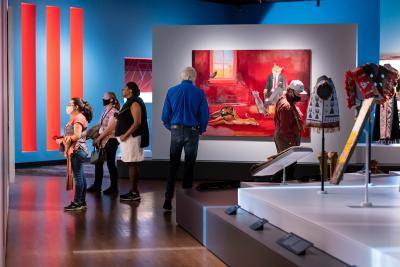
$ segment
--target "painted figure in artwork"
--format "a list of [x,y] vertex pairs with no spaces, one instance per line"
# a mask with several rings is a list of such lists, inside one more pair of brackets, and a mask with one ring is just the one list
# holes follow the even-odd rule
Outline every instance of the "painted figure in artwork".
[[272,70],[272,73],[267,77],[266,84],[264,91],[264,103],[266,115],[269,115],[269,111],[270,105],[275,105],[286,89],[286,78],[282,73],[283,67],[278,65],[274,63]]
[[213,112],[210,116],[210,118],[209,125],[213,126],[222,125],[253,125],[258,126],[259,124],[256,119],[252,118],[240,118],[237,113],[234,107],[230,106],[225,106],[220,110]]
[[254,99],[255,105],[256,103],[257,112],[260,114],[269,115],[259,95],[259,92],[255,90],[252,90],[251,93]]

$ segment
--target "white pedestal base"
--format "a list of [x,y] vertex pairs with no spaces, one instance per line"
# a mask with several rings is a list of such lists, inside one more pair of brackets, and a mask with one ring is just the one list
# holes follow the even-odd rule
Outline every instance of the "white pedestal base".
[[284,187],[240,188],[238,195],[239,199],[238,204],[245,210],[261,218],[265,218],[271,223],[288,232],[292,232],[314,243],[315,246],[349,264],[353,264],[357,266],[380,267],[400,266],[400,195],[398,185],[377,185],[369,189],[370,200],[374,205],[369,208],[361,208],[360,203],[364,198],[364,186],[329,186],[329,194],[316,195],[317,187],[289,186]]

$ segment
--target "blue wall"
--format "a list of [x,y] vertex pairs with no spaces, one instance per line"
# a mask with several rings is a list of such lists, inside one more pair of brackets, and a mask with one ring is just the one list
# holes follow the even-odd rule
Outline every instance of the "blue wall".
[[381,17],[381,26],[380,51],[381,55],[394,54],[400,55],[400,0],[381,0],[381,7],[380,11]]
[[[379,0],[321,0],[321,6],[317,7],[315,1],[309,2],[276,3],[272,4],[244,6],[241,11],[233,7],[193,0],[118,0],[80,1],[76,0],[64,1],[46,1],[42,0],[26,1],[37,5],[37,121],[38,153],[21,153],[21,115],[20,52],[20,1],[10,0],[9,3],[13,11],[15,118],[16,162],[26,162],[61,159],[64,157],[59,153],[46,151],[45,86],[45,5],[59,6],[61,10],[61,127],[67,122],[68,117],[65,113],[65,106],[69,98],[69,7],[80,7],[84,9],[84,97],[94,106],[95,116],[92,125],[96,122],[102,109],[101,98],[103,92],[111,90],[119,93],[123,85],[124,73],[124,57],[152,57],[152,27],[156,25],[185,24],[254,24],[258,23],[267,24],[305,24],[328,23],[353,23],[359,25],[359,44],[358,63],[377,62],[379,58],[380,7]],[[151,119],[151,105],[148,105],[149,116]]]
[[[249,7],[244,7],[239,12],[235,7],[231,12],[231,16],[234,22],[239,24],[250,23],[277,24],[358,24],[358,63],[363,64],[369,62],[374,62],[378,63],[379,57],[380,9],[380,0],[321,0],[321,4],[318,8],[316,1],[276,3],[267,5],[261,8],[260,5],[253,5]],[[399,0],[391,0],[397,2]]]
[[[37,130],[38,153],[21,153],[21,110],[20,35],[20,1],[10,0],[9,4],[13,11],[14,48],[15,127],[16,155],[16,163],[61,159],[64,157],[58,152],[46,152],[46,115],[45,98],[46,94],[45,53],[45,5],[60,6],[61,12],[61,128],[67,122],[68,117],[65,113],[65,106],[68,102],[70,86],[69,79],[69,7],[80,7],[84,9],[84,96],[94,108],[95,116],[92,125],[98,120],[102,109],[101,97],[105,91],[115,91],[118,95],[123,85],[124,75],[124,57],[152,57],[152,26],[159,24],[219,24],[228,22],[228,16],[225,11],[226,7],[222,5],[191,0],[175,0],[171,1],[157,0],[124,0],[79,1],[75,0],[63,1],[23,1],[36,4],[37,12]],[[151,105],[148,105],[150,119],[151,117]]]

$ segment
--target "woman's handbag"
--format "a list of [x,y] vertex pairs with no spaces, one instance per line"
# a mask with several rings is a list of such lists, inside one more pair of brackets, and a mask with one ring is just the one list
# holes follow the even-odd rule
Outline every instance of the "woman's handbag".
[[101,126],[100,124],[96,124],[96,125],[88,129],[86,134],[86,138],[89,139],[95,140],[100,134],[99,131]]
[[94,147],[94,149],[91,154],[90,163],[93,164],[98,164],[102,163],[106,160],[106,156],[105,149],[103,148],[98,148]]

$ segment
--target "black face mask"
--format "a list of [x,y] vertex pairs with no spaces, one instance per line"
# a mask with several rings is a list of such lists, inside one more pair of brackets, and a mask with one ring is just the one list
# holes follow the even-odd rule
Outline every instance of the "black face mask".
[[293,98],[293,102],[299,102],[301,99],[301,97],[299,96],[294,95]]
[[107,99],[103,99],[103,106],[108,106],[106,105],[110,104],[110,99],[105,100]]
[[301,98],[300,96],[297,96],[293,94],[294,95],[287,95],[287,98],[289,102],[294,103],[298,102],[302,99]]

